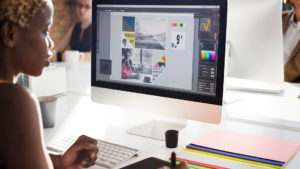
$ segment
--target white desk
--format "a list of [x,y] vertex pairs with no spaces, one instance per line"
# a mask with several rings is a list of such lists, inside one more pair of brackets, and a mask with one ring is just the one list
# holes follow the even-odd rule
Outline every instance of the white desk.
[[[267,136],[300,141],[300,132],[293,130],[287,130],[276,128],[267,127],[239,122],[232,121],[224,117],[222,123],[218,125],[196,122],[192,121],[188,121],[187,127],[180,131],[179,138],[179,146],[175,149],[167,149],[164,142],[127,134],[126,135],[126,130],[130,128],[154,118],[154,117],[161,118],[156,115],[140,112],[133,110],[128,110],[121,108],[104,105],[92,102],[88,92],[85,91],[89,89],[90,80],[85,81],[80,78],[80,73],[76,74],[74,70],[67,70],[67,80],[71,81],[68,85],[68,94],[64,97],[60,98],[56,124],[54,128],[44,130],[45,134],[45,140],[46,144],[65,135],[73,134],[76,135],[85,134],[95,138],[110,141],[115,143],[132,147],[142,150],[141,156],[132,158],[121,166],[119,168],[151,156],[163,159],[169,159],[171,151],[180,151],[188,144],[196,139],[209,132],[219,128],[248,133]],[[293,169],[300,168],[300,152],[290,161],[286,168],[289,169]],[[86,77],[90,77],[90,73],[86,74],[83,72],[89,72],[90,68],[87,63],[83,68],[81,74]],[[237,164],[239,169],[255,169],[256,167],[241,165]],[[82,87],[86,85],[87,89],[79,88],[74,87],[79,84]],[[100,169],[102,167],[94,166],[90,168]],[[79,81],[75,84],[74,79]],[[76,76],[74,78],[70,76]]]
[[[235,101],[224,106],[225,114],[229,113],[230,119],[240,121],[263,125],[265,126],[269,126],[300,131],[300,99],[297,97],[300,84],[284,83],[284,91],[279,94],[262,93],[250,92],[245,92],[229,90],[225,91],[225,96],[230,98],[235,98]],[[241,116],[243,120],[235,118]]]

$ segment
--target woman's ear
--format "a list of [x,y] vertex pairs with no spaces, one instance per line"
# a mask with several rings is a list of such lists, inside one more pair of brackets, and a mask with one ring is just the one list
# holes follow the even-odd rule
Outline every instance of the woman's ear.
[[9,47],[10,48],[14,47],[16,43],[18,27],[10,22],[5,22],[1,25],[0,30],[0,38],[2,39],[0,39],[4,45],[5,46]]

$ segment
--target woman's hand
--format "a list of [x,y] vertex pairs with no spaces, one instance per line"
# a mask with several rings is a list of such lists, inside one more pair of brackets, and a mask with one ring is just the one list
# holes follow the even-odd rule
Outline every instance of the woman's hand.
[[[177,166],[173,169],[189,169],[186,163],[184,162],[182,163],[181,163]],[[158,169],[170,169],[170,167],[165,166],[160,168]]]
[[86,168],[91,166],[94,165],[97,158],[98,149],[97,146],[97,142],[96,140],[86,136],[82,135],[77,140],[62,156],[61,159],[61,168],[68,169],[75,169]]
[[57,60],[57,51],[55,50],[50,51],[52,52],[51,62],[56,62]]
[[91,60],[91,52],[84,52],[84,57],[85,55],[84,60],[85,61],[90,62]]

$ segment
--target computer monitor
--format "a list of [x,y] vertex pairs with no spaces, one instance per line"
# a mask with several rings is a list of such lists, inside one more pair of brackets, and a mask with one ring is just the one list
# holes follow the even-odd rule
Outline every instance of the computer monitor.
[[[240,86],[235,86],[243,90],[243,86],[248,88],[250,90],[266,92],[277,93],[281,91],[284,77],[283,70],[283,52],[282,13],[282,0],[228,0],[228,19],[227,40],[229,44],[228,76],[241,79],[247,79],[246,83],[242,82]],[[229,82],[228,86],[231,87],[238,84],[237,80],[234,84]],[[249,82],[249,80],[258,82],[257,84]],[[270,84],[278,84],[277,88],[273,85]],[[271,85],[264,85],[267,83]]]
[[[92,100],[96,102],[140,110],[143,112],[148,111],[172,117],[208,122],[218,124],[221,120],[223,89],[226,33],[227,5],[226,0],[125,0],[93,0],[92,28],[93,32],[92,55]],[[135,134],[135,132],[142,131],[141,135],[163,140],[164,130],[171,129],[169,125],[160,125],[156,123],[149,123],[145,129],[130,130],[129,132]],[[146,131],[150,131],[151,136],[147,135]],[[156,132],[155,128],[161,130]]]

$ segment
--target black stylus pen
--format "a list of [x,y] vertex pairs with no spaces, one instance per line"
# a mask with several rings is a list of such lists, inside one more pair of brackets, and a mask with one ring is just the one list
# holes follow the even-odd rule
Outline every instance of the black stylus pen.
[[175,152],[172,152],[171,155],[171,168],[175,168],[176,166],[176,156]]

